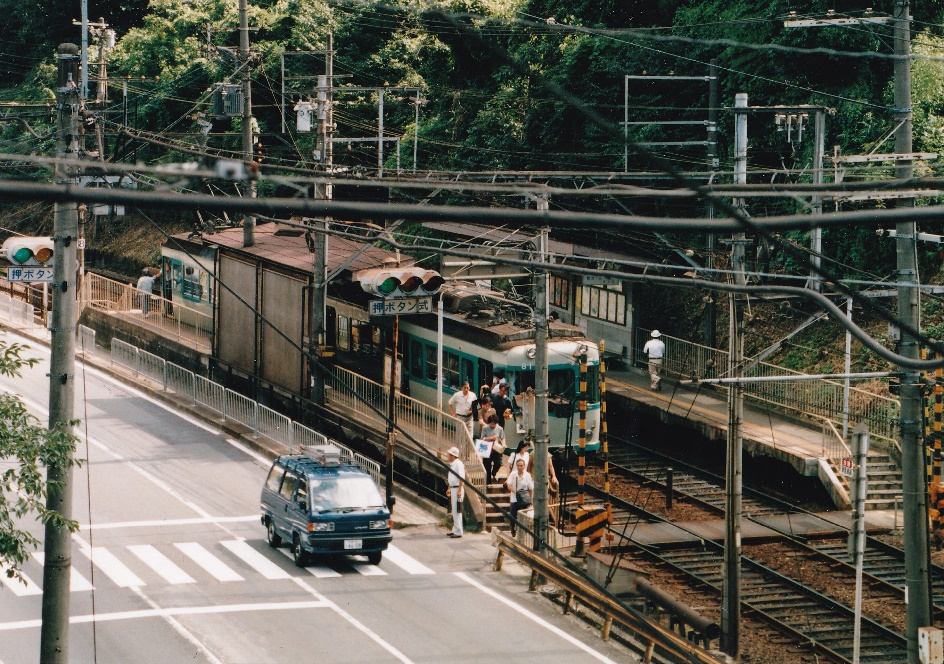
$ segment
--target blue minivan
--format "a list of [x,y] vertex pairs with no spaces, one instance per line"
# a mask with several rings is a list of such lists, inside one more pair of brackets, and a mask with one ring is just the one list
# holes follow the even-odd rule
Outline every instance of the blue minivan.
[[273,463],[261,494],[261,520],[267,531],[269,546],[278,547],[285,541],[291,543],[295,564],[304,568],[311,555],[351,554],[366,555],[370,564],[378,564],[391,539],[391,515],[375,482],[367,472],[355,465],[340,462],[340,450],[332,444],[306,447],[303,454],[281,456]]

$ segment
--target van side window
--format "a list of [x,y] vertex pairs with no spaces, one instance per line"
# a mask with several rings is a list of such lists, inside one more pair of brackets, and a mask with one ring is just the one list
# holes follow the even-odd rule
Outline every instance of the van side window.
[[270,470],[266,483],[265,488],[272,492],[277,492],[281,483],[285,468],[275,463]]
[[295,472],[287,469],[285,475],[280,492],[280,496],[284,499],[288,501],[292,500],[292,497],[295,484],[296,476]]
[[304,501],[307,505],[308,499],[308,491],[307,482],[305,478],[301,478],[298,482],[295,494],[295,502]]

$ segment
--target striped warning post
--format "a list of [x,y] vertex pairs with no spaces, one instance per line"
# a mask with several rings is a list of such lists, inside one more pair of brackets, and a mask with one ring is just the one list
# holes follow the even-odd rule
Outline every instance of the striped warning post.
[[601,541],[604,535],[606,526],[608,522],[606,507],[596,506],[594,507],[579,508],[576,513],[576,535],[579,540],[587,538],[589,542],[588,549],[589,552],[599,551],[601,546]]

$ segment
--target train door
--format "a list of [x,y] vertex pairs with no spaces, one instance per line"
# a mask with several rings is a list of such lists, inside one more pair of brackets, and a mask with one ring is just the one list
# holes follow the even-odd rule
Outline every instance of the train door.
[[477,380],[475,384],[476,392],[480,392],[482,386],[485,385],[491,390],[491,380],[493,373],[493,363],[485,359],[479,358],[477,364]]
[[337,347],[337,314],[335,308],[328,305],[325,310],[325,319],[324,323],[325,335],[325,346],[330,349],[333,349]]

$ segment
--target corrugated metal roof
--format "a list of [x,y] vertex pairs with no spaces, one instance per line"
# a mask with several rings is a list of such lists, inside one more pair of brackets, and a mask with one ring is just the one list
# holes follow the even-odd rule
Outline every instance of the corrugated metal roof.
[[[228,250],[309,273],[313,273],[313,256],[309,249],[304,235],[275,235],[280,226],[274,222],[257,224],[254,234],[254,245],[250,247],[243,247],[243,228],[233,228],[202,236],[205,245],[217,245]],[[356,252],[363,248],[366,244],[343,238],[329,237],[328,242],[327,262],[329,271],[334,270]],[[385,260],[396,259],[396,254],[370,245],[346,269],[353,272],[362,269],[381,267]],[[186,239],[187,233],[180,236]]]

